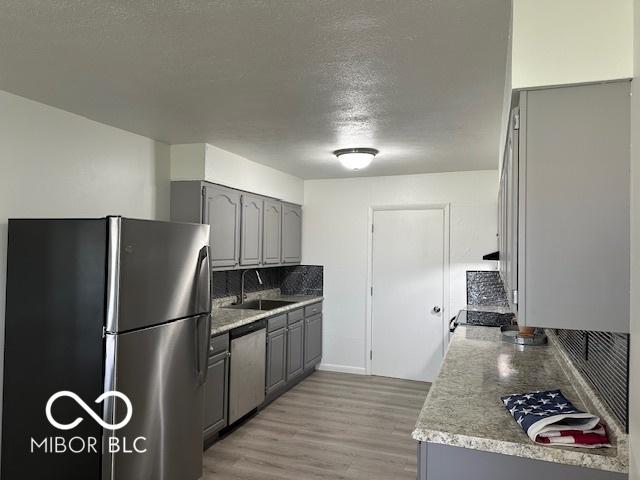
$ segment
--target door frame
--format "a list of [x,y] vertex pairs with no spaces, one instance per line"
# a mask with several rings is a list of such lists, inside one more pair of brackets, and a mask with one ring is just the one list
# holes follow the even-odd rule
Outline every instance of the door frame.
[[373,312],[373,305],[371,291],[373,287],[373,223],[375,211],[430,210],[441,210],[443,214],[443,287],[442,312],[442,333],[443,357],[446,352],[449,339],[449,332],[448,327],[449,323],[450,299],[450,203],[437,203],[435,204],[380,205],[370,206],[368,210],[367,235],[367,288],[365,293],[366,297],[365,352],[365,375],[372,375],[372,362],[370,354],[373,340],[372,334]]

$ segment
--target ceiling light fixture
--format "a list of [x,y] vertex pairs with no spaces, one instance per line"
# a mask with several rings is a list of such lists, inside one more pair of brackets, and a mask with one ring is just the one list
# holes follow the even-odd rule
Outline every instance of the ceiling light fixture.
[[333,153],[344,167],[351,170],[360,170],[367,167],[379,152],[377,149],[369,148],[347,148],[345,149],[340,149],[333,152]]

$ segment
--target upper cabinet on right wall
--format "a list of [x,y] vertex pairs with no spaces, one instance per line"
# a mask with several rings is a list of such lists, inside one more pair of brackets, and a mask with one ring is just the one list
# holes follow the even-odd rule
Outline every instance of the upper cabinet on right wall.
[[614,82],[521,91],[515,97],[500,187],[499,226],[500,268],[512,305],[517,311],[519,324],[528,326],[607,331],[627,333],[629,329],[630,189],[630,81]]

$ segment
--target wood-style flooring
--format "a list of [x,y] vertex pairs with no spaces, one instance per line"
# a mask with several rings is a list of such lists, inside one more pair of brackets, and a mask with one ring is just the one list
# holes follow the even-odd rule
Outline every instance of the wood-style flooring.
[[204,480],[309,480],[324,479],[367,480],[416,479],[416,442],[410,437],[430,384],[396,379],[324,372],[315,372],[245,423],[209,448],[204,455]]

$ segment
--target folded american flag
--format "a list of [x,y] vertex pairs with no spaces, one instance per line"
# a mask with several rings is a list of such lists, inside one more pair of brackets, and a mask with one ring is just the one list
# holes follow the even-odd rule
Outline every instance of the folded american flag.
[[589,448],[610,447],[608,437],[599,417],[576,409],[564,396],[559,389],[548,391],[538,391],[530,393],[509,395],[501,398],[505,407],[521,427],[534,442],[542,444],[550,444]]

